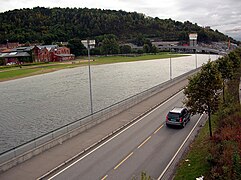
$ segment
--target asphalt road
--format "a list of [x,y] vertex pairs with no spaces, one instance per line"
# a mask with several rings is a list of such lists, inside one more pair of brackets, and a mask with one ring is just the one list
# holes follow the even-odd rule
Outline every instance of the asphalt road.
[[157,179],[169,163],[198,120],[200,116],[196,115],[191,117],[191,120],[184,129],[178,128],[167,128],[165,125],[165,117],[169,110],[175,106],[182,106],[182,102],[185,95],[181,92],[176,95],[134,123],[88,153],[84,155],[79,159],[68,166],[50,178],[51,179],[65,180],[66,179],[72,180],[77,179],[89,180],[104,179],[130,179],[134,177],[138,178],[141,174],[144,171],[153,178]]

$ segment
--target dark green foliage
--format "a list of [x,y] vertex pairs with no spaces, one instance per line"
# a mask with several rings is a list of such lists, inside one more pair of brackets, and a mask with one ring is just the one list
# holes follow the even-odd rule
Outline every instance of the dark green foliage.
[[208,114],[209,124],[210,137],[212,137],[211,118],[211,114],[217,111],[219,102],[220,100],[220,91],[222,88],[222,83],[221,74],[218,70],[217,64],[214,62],[209,61],[208,63],[202,66],[201,71],[196,74],[191,78],[189,79],[189,83],[184,91],[184,93],[186,96],[186,101],[184,102],[187,107],[190,108],[190,112],[193,114],[206,112]]
[[151,48],[149,44],[144,44],[143,48],[143,52],[146,53],[150,53],[151,52]]
[[70,47],[71,53],[71,54],[75,54],[75,56],[86,55],[87,55],[87,50],[83,44],[81,43],[81,39],[75,38],[76,39],[71,39],[68,44],[69,49]]
[[[227,81],[227,99],[225,103],[219,106],[219,110],[217,114],[219,120],[217,129],[214,134],[212,138],[210,144],[209,153],[209,161],[211,168],[210,173],[205,177],[208,179],[230,179],[237,180],[241,179],[241,142],[241,108],[239,98],[240,70],[240,58],[238,53],[230,52],[227,56],[220,59],[217,62],[219,69],[222,74],[222,78],[225,78]],[[231,70],[230,66],[229,62],[231,62]],[[230,67],[224,67],[228,65]],[[234,74],[229,72],[235,72]]]
[[238,102],[240,101],[239,96],[239,87],[240,86],[236,85],[240,83],[241,69],[240,65],[241,53],[239,53],[241,48],[239,48],[234,51],[233,51],[228,54],[228,58],[229,58],[233,65],[232,67],[234,72],[233,75],[232,79],[227,82],[228,87],[227,88],[229,92],[229,96],[233,97],[229,99],[229,101],[234,102]]
[[151,53],[152,53],[156,54],[159,50],[158,49],[155,45],[152,45],[151,48]]
[[234,51],[233,51],[228,54],[228,58],[229,58],[231,62],[232,60],[233,68],[234,70],[238,69],[240,66],[240,56],[238,56],[238,54]]
[[227,57],[229,56],[225,56],[223,57],[218,59],[216,62],[218,66],[218,69],[221,74],[223,83],[223,101],[225,104],[225,95],[226,97],[225,91],[225,87],[226,81],[231,79],[233,76],[233,65],[232,61]]
[[124,46],[120,46],[120,53],[123,54],[127,54],[131,53],[131,46],[127,45],[122,45]]
[[235,150],[234,154],[233,155],[233,165],[234,177],[237,179],[241,179],[241,157],[238,151],[239,150]]
[[90,50],[90,55],[100,55],[101,53],[100,47],[95,47],[95,48]]
[[101,49],[101,54],[107,55],[110,54],[118,54],[120,50],[119,46],[116,39],[114,38],[105,38],[102,42],[101,48],[100,51]]
[[210,112],[212,113],[216,111],[218,107],[220,91],[222,88],[222,81],[220,72],[218,71],[217,64],[209,61],[207,64],[203,65],[201,71],[199,72],[189,79],[189,83],[187,87],[185,88],[184,93],[185,94],[187,98],[185,102],[186,106],[189,107],[192,114],[207,112],[208,112],[208,107],[210,107]]
[[5,64],[5,59],[1,59],[0,57],[0,66],[6,65]]
[[[62,42],[77,38],[82,39],[93,38],[107,34],[112,34],[116,36],[121,40],[138,39],[136,44],[141,45],[145,43],[145,38],[158,37],[163,40],[173,40],[188,41],[188,33],[193,32],[197,32],[199,35],[199,41],[203,42],[218,41],[224,41],[228,39],[225,35],[217,31],[209,30],[205,30],[201,27],[188,21],[183,23],[169,19],[161,19],[148,17],[141,13],[110,10],[79,8],[52,8],[36,7],[32,9],[26,9],[16,10],[0,13],[0,43],[6,43],[6,39],[10,42],[18,42],[22,43],[29,42],[42,42],[46,44],[51,44],[51,42]],[[232,38],[231,41],[235,41]]]
[[218,69],[222,76],[222,79],[225,80],[231,79],[233,76],[233,65],[232,61],[227,57],[229,56],[226,56],[219,58],[216,62],[218,66]]

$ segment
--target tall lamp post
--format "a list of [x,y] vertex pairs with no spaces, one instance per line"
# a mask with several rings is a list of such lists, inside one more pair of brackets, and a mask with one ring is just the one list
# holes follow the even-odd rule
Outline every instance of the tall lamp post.
[[172,80],[172,64],[171,51],[171,46],[170,48],[170,80]]
[[90,102],[91,114],[93,114],[93,103],[92,94],[92,90],[91,75],[90,60],[90,49],[94,47],[95,45],[95,40],[91,40],[87,39],[88,40],[83,40],[81,41],[83,45],[87,48],[88,52],[88,66],[89,82],[90,98]]
[[195,49],[195,58],[196,70],[198,66],[197,63],[197,53]]

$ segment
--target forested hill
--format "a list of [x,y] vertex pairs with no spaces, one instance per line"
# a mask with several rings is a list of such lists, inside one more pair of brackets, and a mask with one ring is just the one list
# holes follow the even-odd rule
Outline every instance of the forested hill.
[[217,31],[210,30],[206,30],[196,24],[187,21],[183,23],[169,19],[163,19],[148,17],[141,13],[120,11],[95,9],[89,9],[85,8],[81,9],[73,8],[49,8],[38,7],[31,9],[25,9],[9,11],[0,14],[0,43],[6,43],[6,39],[10,42],[18,42],[22,43],[31,42],[43,42],[50,45],[53,42],[67,41],[74,38],[86,39],[87,37],[92,38],[106,34],[113,34],[117,36],[118,40],[124,41],[137,38],[139,35],[147,38],[156,37],[163,40],[171,40],[188,41],[188,34],[192,32],[197,32],[198,34],[199,41],[203,42],[218,41],[227,41],[227,36]]

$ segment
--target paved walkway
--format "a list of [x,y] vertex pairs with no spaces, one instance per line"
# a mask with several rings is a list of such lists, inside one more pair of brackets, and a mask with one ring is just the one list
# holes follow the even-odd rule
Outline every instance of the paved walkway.
[[187,80],[184,80],[163,91],[142,102],[123,112],[105,121],[100,124],[93,127],[65,142],[48,150],[37,156],[32,158],[21,164],[20,164],[1,174],[0,175],[0,179],[3,180],[15,179],[22,180],[29,180],[36,179],[40,177],[52,169],[81,152],[85,149],[97,142],[101,139],[125,124],[129,122],[141,114],[147,111],[154,106],[164,101],[169,97],[184,87],[188,82]]

